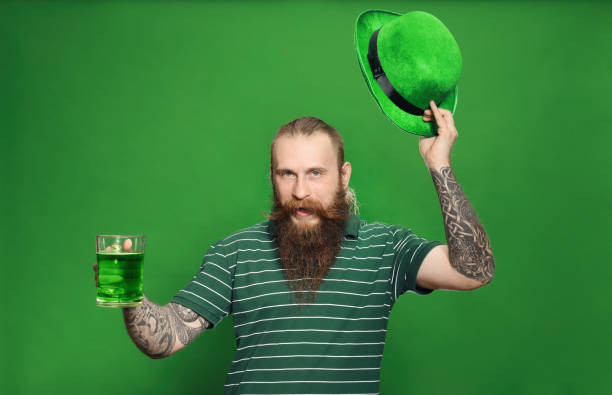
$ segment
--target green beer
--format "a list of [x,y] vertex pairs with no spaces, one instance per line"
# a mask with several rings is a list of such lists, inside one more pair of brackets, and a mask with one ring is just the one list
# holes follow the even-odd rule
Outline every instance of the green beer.
[[107,307],[134,307],[142,304],[143,294],[144,236],[97,236],[97,246],[98,282],[96,302],[98,306]]
[[97,291],[97,304],[103,306],[124,307],[136,306],[140,304],[142,300],[142,291],[143,269],[144,253],[106,253],[102,252],[97,254],[98,270],[98,277],[99,285]]

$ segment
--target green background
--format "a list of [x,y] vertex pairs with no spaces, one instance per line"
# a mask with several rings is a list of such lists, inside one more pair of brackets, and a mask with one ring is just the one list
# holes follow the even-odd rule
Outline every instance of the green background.
[[0,111],[2,183],[2,387],[10,394],[60,393],[115,394],[220,393],[235,349],[231,317],[167,360],[150,360],[132,344],[124,328],[120,310],[96,308],[93,272],[95,234],[134,233],[146,234],[145,294],[161,305],[192,278],[210,244],[234,231],[264,219],[261,213],[270,207],[269,144],[279,126],[297,117],[313,114],[342,132],[363,219],[405,225],[426,239],[446,240],[436,191],[418,150],[418,137],[398,130],[381,113],[363,81],[353,46],[353,24],[360,11],[373,7],[400,12],[423,9],[439,17],[454,34],[462,50],[464,65],[455,117],[459,133],[452,155],[454,172],[485,227],[492,243],[497,270],[492,284],[471,292],[435,291],[431,296],[404,295],[392,311],[382,367],[382,394],[600,394],[610,391],[611,335],[609,229],[612,215],[610,170],[612,63],[612,6],[602,2],[281,2],[197,1],[73,2],[7,2],[0,4]]

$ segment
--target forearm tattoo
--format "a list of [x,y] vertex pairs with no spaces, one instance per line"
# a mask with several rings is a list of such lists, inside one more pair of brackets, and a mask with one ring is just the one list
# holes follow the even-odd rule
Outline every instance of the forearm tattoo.
[[143,352],[153,358],[162,358],[171,355],[175,349],[178,340],[183,346],[188,344],[204,330],[210,327],[210,323],[192,310],[175,303],[170,303],[166,306],[159,306],[144,297],[142,305],[138,307],[123,309],[124,319],[128,333],[138,348]]
[[438,170],[429,168],[440,200],[449,252],[449,259],[452,266],[461,274],[487,284],[492,279],[495,268],[493,256],[489,240],[481,223],[458,183],[453,172],[450,167],[442,167]]

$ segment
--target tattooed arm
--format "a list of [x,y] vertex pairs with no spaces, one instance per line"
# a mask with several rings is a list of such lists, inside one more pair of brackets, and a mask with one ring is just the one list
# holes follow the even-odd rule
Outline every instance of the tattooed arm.
[[175,303],[170,303],[164,306],[160,306],[143,297],[143,303],[139,307],[123,309],[124,320],[128,333],[137,347],[144,353],[152,358],[162,358],[167,357],[181,349],[198,336],[201,332],[210,327],[210,323],[206,319],[190,309]]
[[437,126],[437,136],[427,138],[420,137],[419,148],[433,179],[438,195],[442,211],[447,244],[435,247],[425,257],[417,275],[417,284],[422,287],[432,289],[440,289],[463,290],[474,289],[490,282],[494,274],[495,268],[493,256],[489,240],[485,231],[475,212],[457,181],[450,165],[450,152],[458,134],[451,111],[437,108],[434,102],[430,102],[430,109],[426,110],[422,119],[427,122],[435,119]]
[[460,187],[450,166],[437,169],[433,168],[429,169],[431,173],[440,201],[443,216],[449,261],[450,265],[458,272],[466,277],[477,281],[481,284],[489,283],[493,276],[495,268],[493,256],[489,240],[485,231],[474,210]]

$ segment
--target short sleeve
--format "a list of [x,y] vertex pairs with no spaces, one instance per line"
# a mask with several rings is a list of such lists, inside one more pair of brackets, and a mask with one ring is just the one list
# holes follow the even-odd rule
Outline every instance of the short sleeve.
[[391,294],[393,303],[399,296],[408,291],[423,295],[430,294],[433,290],[422,288],[416,285],[416,279],[418,271],[425,257],[431,249],[443,243],[436,241],[430,241],[420,237],[415,234],[409,229],[401,227],[394,227],[392,231],[393,237],[393,249],[394,257],[392,269]]
[[232,259],[236,254],[227,253],[220,243],[216,243],[215,245],[211,246],[204,258],[203,263],[200,268],[191,281],[182,289],[177,292],[172,299],[172,302],[180,304],[191,309],[202,316],[214,326],[221,321],[222,318],[231,313],[233,280],[233,266]]

